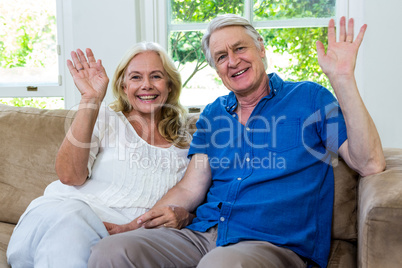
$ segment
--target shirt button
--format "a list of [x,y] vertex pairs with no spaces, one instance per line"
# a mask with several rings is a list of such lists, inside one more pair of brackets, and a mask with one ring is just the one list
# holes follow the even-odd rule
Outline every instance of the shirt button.
[[250,131],[250,128],[248,127],[245,129],[248,131]]
[[220,221],[223,222],[225,221],[225,218],[224,217],[220,217]]
[[248,156],[246,159],[247,162],[250,162],[250,158]]
[[243,179],[239,177],[239,178],[236,179],[239,181],[241,181]]
[[236,114],[232,114],[232,117],[236,117]]

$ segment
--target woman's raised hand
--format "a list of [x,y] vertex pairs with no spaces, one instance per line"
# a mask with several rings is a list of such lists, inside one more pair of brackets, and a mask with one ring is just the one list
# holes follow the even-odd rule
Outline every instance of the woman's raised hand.
[[74,82],[81,94],[83,100],[91,101],[95,101],[102,102],[107,90],[109,79],[103,66],[101,60],[96,61],[91,49],[87,48],[86,51],[87,58],[84,54],[79,48],[76,52],[71,52],[72,61],[67,59],[67,65],[70,72],[74,80]]

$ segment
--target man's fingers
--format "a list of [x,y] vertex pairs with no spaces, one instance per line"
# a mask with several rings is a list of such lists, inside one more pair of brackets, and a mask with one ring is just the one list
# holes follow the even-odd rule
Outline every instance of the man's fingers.
[[340,20],[339,27],[340,25],[339,34],[339,41],[344,42],[346,39],[346,20],[344,16],[342,16]]
[[318,58],[321,58],[325,56],[325,48],[322,42],[321,41],[317,41],[316,44],[317,54]]
[[145,222],[143,225],[144,228],[149,229],[159,227],[165,226],[166,227],[168,223],[167,221],[162,218],[164,217],[161,217]]
[[159,208],[157,209],[151,210],[139,217],[137,221],[138,224],[142,224],[146,228],[153,228],[161,226],[163,226],[167,227],[168,224],[172,224],[174,225],[176,221],[175,213],[173,209],[173,208],[168,206],[168,207]]
[[335,23],[333,19],[332,18],[329,22],[328,29],[328,43],[331,44],[336,42],[336,36],[335,27]]
[[360,46],[363,40],[364,35],[367,28],[367,24],[364,24],[361,28],[357,37],[356,36],[356,40],[354,42],[359,46]]
[[348,24],[348,30],[346,40],[346,42],[348,42],[352,43],[354,38],[354,22],[353,18],[350,18]]
[[137,224],[142,224],[144,223],[152,220],[163,215],[160,210],[155,209],[151,209],[151,210],[145,213],[137,219]]

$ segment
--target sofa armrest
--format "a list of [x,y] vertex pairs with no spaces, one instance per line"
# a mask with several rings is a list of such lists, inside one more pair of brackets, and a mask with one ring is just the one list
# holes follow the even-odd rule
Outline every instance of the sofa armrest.
[[385,172],[365,177],[360,179],[358,191],[358,267],[401,267],[402,261],[402,162],[402,149],[384,149],[387,166]]

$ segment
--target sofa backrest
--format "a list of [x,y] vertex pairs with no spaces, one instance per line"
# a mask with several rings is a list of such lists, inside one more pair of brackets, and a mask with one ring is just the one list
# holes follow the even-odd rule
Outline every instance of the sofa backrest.
[[53,181],[58,179],[55,172],[55,158],[59,147],[72,120],[74,113],[66,110],[46,110],[26,107],[22,108],[13,107],[5,105],[0,105],[0,222],[16,223],[31,201],[37,197],[42,195],[46,186]]
[[349,168],[343,159],[339,158],[333,160],[335,183],[334,209],[333,212],[332,239],[346,240],[355,242],[357,239],[357,188],[359,177],[358,173]]
[[[54,168],[57,151],[73,119],[75,112],[66,110],[44,110],[33,108],[17,108],[0,104],[0,222],[16,223],[31,201],[42,194],[46,186],[53,181],[58,179]],[[356,197],[358,174],[350,169],[342,159],[335,159],[334,165],[335,181],[335,190],[334,213],[332,231],[333,239],[356,241],[357,237],[356,216]],[[199,114],[191,116],[187,124],[191,134],[195,131],[195,123]]]

